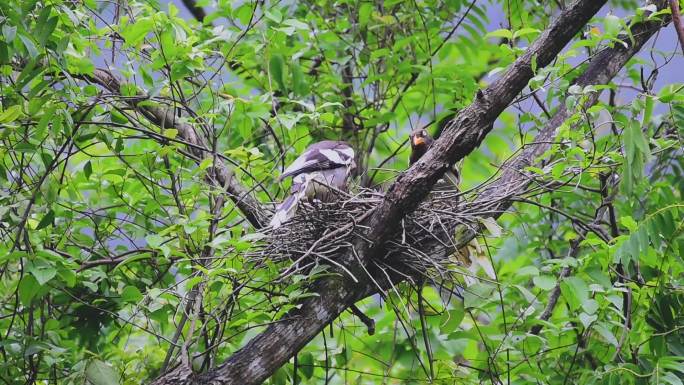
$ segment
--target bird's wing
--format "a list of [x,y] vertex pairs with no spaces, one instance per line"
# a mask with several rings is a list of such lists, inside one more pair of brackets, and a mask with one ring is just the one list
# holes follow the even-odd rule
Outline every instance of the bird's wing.
[[283,202],[279,204],[270,222],[270,226],[274,229],[278,228],[285,222],[292,217],[297,206],[299,199],[299,194],[292,194],[286,198]]
[[285,177],[294,176],[290,195],[278,206],[270,223],[274,230],[295,215],[297,206],[302,199],[313,198],[325,200],[330,193],[328,186],[338,189],[344,189],[346,185],[346,180],[349,170],[354,166],[354,151],[349,145],[343,142],[329,141],[323,141],[312,144],[292,163],[286,168],[278,179],[282,181]]
[[274,229],[278,228],[285,222],[294,216],[295,212],[300,200],[307,195],[308,186],[310,183],[312,177],[308,174],[303,175],[297,175],[294,179],[291,190],[291,194],[282,202],[278,205],[274,214],[270,222],[270,226]]
[[281,180],[287,177],[303,173],[332,169],[340,167],[348,167],[353,161],[354,153],[352,148],[347,146],[343,147],[330,145],[328,147],[324,146],[310,147],[303,153],[291,164],[285,169],[279,178]]

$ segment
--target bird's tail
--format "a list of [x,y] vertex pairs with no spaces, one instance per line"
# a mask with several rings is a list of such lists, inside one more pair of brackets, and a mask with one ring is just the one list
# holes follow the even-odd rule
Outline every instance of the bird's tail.
[[274,229],[278,228],[285,222],[294,216],[297,207],[301,196],[302,195],[298,193],[294,193],[287,197],[283,202],[279,204],[270,222],[270,226]]

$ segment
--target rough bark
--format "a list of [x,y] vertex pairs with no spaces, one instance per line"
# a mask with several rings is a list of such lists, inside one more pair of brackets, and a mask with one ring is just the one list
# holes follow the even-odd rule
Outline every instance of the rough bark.
[[670,5],[673,22],[674,27],[678,37],[683,54],[684,52],[684,23],[682,22],[679,5],[679,0],[670,0]]
[[[448,166],[474,150],[487,133],[494,119],[526,85],[532,75],[530,64],[532,56],[536,55],[538,67],[545,66],[606,1],[577,1],[568,7],[540,38],[509,70],[504,76],[485,90],[472,105],[459,114],[430,152],[395,182],[382,206],[374,213],[370,238],[378,244],[392,235],[387,224],[396,223],[422,199]],[[360,247],[358,256],[347,255],[339,256],[360,281],[355,283],[347,274],[318,282],[314,290],[318,295],[302,302],[299,307],[268,328],[219,366],[203,374],[192,375],[189,368],[179,367],[156,380],[156,385],[185,384],[259,384],[286,362],[350,305],[381,290],[363,274],[365,258],[371,258],[377,249]],[[477,199],[499,201],[492,216],[497,217],[511,206],[511,198],[522,192],[529,182],[529,176],[522,171],[550,147],[559,126],[568,118],[570,112],[562,102],[556,113],[540,131],[534,141],[506,166],[498,179],[482,192]],[[661,26],[661,22],[649,22],[632,26],[635,43],[626,47],[619,45],[602,51],[594,57],[586,70],[575,82],[581,86],[607,83]],[[428,252],[447,256],[454,249],[435,244]],[[476,235],[472,230],[464,230],[457,242],[461,247]],[[587,106],[596,102],[599,96],[596,92],[585,102]],[[659,1],[657,6],[662,7],[666,1]]]

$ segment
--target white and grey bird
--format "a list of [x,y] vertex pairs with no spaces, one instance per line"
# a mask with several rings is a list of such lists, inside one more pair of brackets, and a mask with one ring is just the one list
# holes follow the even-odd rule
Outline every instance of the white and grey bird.
[[353,147],[342,141],[331,141],[327,140],[312,144],[291,164],[285,169],[278,179],[279,182],[288,177],[293,178],[290,194],[283,202],[279,204],[270,222],[270,226],[275,229],[294,216],[299,202],[303,200],[315,199],[326,202],[334,199],[337,195],[334,190],[347,191],[347,180],[351,171],[355,167]]

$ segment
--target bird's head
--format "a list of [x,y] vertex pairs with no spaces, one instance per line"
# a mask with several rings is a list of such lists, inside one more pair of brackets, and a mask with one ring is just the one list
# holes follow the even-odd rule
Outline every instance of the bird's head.
[[423,128],[419,128],[412,131],[410,135],[411,147],[415,149],[428,146],[432,143],[432,139],[427,131]]

